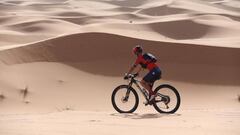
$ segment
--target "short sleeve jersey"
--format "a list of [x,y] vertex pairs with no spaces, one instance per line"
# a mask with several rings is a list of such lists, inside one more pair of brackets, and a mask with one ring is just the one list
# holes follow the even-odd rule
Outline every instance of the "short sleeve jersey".
[[139,64],[143,67],[141,68],[146,68],[150,71],[156,67],[157,67],[159,66],[155,63],[150,62],[146,61],[143,57],[143,55],[139,55],[134,64],[134,66],[137,66]]

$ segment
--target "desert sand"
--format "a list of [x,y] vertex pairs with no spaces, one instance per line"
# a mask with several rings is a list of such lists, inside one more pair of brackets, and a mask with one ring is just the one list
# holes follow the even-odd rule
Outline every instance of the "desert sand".
[[[84,135],[157,134],[184,135],[188,134],[205,135],[240,135],[240,129],[240,81],[240,1],[236,0],[0,0],[0,135]],[[169,115],[157,113],[152,106],[143,106],[144,98],[140,95],[140,105],[134,114],[118,114],[111,105],[111,95],[114,88],[121,84],[128,84],[122,78],[134,61],[135,57],[131,51],[133,47],[140,44],[146,52],[150,52],[159,58],[158,62],[163,72],[163,78],[157,82],[155,86],[165,83],[175,86],[181,94],[181,105],[179,110],[174,114]],[[139,75],[143,77],[147,70]]]

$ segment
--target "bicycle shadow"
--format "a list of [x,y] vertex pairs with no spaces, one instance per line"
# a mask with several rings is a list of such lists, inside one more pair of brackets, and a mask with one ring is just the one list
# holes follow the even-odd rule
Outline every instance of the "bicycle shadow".
[[174,117],[181,116],[181,114],[167,114],[151,113],[142,114],[136,113],[128,113],[122,114],[118,113],[114,113],[109,115],[119,117],[133,119],[153,119],[165,117]]

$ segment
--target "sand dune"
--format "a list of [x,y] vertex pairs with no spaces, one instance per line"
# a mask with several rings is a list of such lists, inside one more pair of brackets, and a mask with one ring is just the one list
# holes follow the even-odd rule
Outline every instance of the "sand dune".
[[[240,94],[240,22],[239,1],[235,0],[153,0],[0,0],[0,134],[9,135],[22,134],[26,135],[39,134],[53,135],[66,134],[70,135],[83,134],[139,134],[156,133],[160,128],[162,133],[185,135],[186,134],[209,134],[213,135],[226,134],[239,135],[240,110],[238,98]],[[180,93],[182,101],[180,108],[176,114],[170,115],[159,114],[150,106],[146,107],[142,104],[144,100],[140,95],[140,105],[135,114],[117,114],[111,104],[110,99],[113,89],[120,84],[128,84],[122,79],[124,74],[134,61],[135,57],[131,51],[134,46],[141,44],[145,51],[150,52],[156,56],[163,73],[162,79],[156,83],[155,87],[160,84],[165,83],[174,85]],[[143,77],[147,70],[139,75]]]
[[172,8],[165,5],[164,6],[154,7],[141,10],[137,13],[144,14],[152,16],[161,16],[166,15],[179,14],[190,13],[194,11],[178,8]]
[[56,14],[58,16],[71,16],[69,17],[74,16],[85,16],[85,14],[82,14],[78,12],[65,12]]
[[119,11],[117,12],[121,11],[119,12],[125,12],[129,13],[130,12],[134,12],[139,10],[142,8],[132,7],[114,7],[116,8],[108,9],[108,10],[116,12]]
[[[238,69],[240,65],[239,60],[240,56],[239,49],[208,47],[193,45],[176,44],[174,43],[158,42],[142,40],[120,36],[110,34],[96,33],[87,33],[83,34],[76,34],[49,40],[31,45],[21,47],[0,52],[2,62],[7,64],[26,63],[39,61],[60,62],[67,63],[82,70],[95,74],[106,75],[122,75],[134,58],[133,56],[127,55],[131,49],[136,44],[142,44],[145,49],[151,52],[160,58],[160,64],[162,68],[167,70],[167,74],[163,76],[167,79],[186,81],[202,83],[210,83],[239,84],[239,74]],[[209,73],[214,76],[206,77]],[[178,70],[174,69],[177,65]],[[116,58],[119,62],[116,63]],[[110,64],[111,66],[107,67],[105,67]],[[183,79],[182,76],[186,76]]]
[[[239,14],[236,12],[209,5],[205,3],[186,1],[160,1],[153,1],[149,2],[143,1],[133,1],[129,5],[128,1],[87,1],[40,1],[42,2],[34,1],[23,1],[20,3],[14,5],[17,7],[7,6],[5,0],[2,4],[5,13],[10,15],[7,17],[1,17],[2,29],[25,32],[32,32],[39,35],[39,40],[34,40],[37,41],[42,40],[44,35],[47,40],[47,38],[61,35],[62,34],[92,32],[110,33],[125,36],[150,40],[181,43],[185,43],[216,46],[238,47],[239,28],[237,29],[239,25]],[[203,12],[199,6],[205,7],[210,12]],[[64,24],[64,30],[59,31],[58,27]],[[218,42],[219,38],[225,41],[223,45]],[[190,26],[188,33],[184,31],[186,26]],[[6,41],[2,40],[2,45],[6,44]],[[26,21],[24,23],[21,16],[23,16]],[[51,20],[54,23],[59,23],[58,25],[50,23]],[[43,21],[49,22],[48,23],[40,24]],[[120,30],[125,27],[128,31],[124,30]],[[129,6],[123,6],[126,2]],[[189,8],[190,5],[197,8]],[[133,29],[136,31],[129,31],[128,29]],[[51,36],[46,32],[48,31],[52,34]],[[79,4],[83,6],[72,6]],[[29,26],[20,27],[25,24]],[[9,45],[18,43],[7,43]],[[24,12],[26,8],[28,12]],[[30,19],[36,18],[36,20],[32,20]],[[35,24],[40,20],[39,24]],[[154,36],[146,36],[150,34]],[[211,42],[207,42],[208,38]],[[27,44],[31,42],[23,42]],[[132,3],[135,6],[131,6]],[[191,39],[197,39],[196,41]],[[222,25],[218,27],[221,23]]]
[[[56,33],[60,34],[62,30],[62,33],[64,33],[64,32],[68,30],[66,29],[70,29],[74,30],[75,29],[74,25],[63,22],[61,22],[56,20],[52,20],[48,19],[50,20],[38,20],[34,21],[26,22],[21,23],[8,26],[8,28],[13,30],[18,31],[25,33],[33,33],[37,32],[41,34],[48,35],[46,34]],[[67,27],[59,29],[59,27],[57,27],[62,25],[69,25],[69,27]]]
[[144,0],[133,0],[131,1],[107,1],[107,3],[108,3],[119,6],[124,7],[137,7],[142,5],[146,3],[146,1]]
[[[18,30],[24,32],[39,32],[44,31],[44,28],[46,27],[42,26],[42,27],[39,25],[47,23],[45,24],[48,24],[54,23],[53,21],[45,20],[40,21],[42,20],[39,21],[22,23],[20,24],[16,24],[8,27],[10,27],[10,28]],[[38,25],[40,26],[35,26]]]

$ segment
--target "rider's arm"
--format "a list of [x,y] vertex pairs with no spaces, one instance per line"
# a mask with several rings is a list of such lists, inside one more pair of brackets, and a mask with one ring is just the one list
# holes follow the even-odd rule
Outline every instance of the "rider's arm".
[[127,73],[127,75],[132,73],[137,66],[140,62],[140,57],[138,57],[133,65]]
[[127,73],[127,75],[132,73],[133,72],[137,65],[134,64]]
[[142,70],[143,68],[140,66],[137,72],[138,75]]

